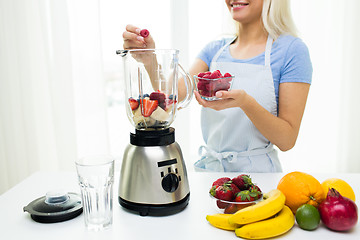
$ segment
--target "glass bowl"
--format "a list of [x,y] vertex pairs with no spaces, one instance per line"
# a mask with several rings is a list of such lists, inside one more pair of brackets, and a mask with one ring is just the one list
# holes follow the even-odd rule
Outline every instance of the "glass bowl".
[[211,199],[213,208],[219,213],[233,214],[234,213],[242,209],[256,204],[262,200],[262,195],[258,200],[247,202],[236,202],[221,200],[216,198],[210,194],[209,195]]
[[221,98],[217,98],[215,95],[217,91],[227,91],[231,90],[233,80],[234,76],[229,77],[225,77],[213,79],[211,79],[199,77],[195,75],[196,76],[193,76],[194,80],[194,84],[202,99],[209,101],[219,100]]

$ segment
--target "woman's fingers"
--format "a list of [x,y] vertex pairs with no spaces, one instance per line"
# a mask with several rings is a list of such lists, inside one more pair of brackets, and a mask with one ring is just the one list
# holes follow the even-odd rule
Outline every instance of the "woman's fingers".
[[134,33],[138,35],[140,35],[140,33],[141,29],[133,25],[129,24],[126,26],[126,31]]
[[126,31],[123,32],[123,37],[124,43],[123,45],[124,49],[129,49],[148,48],[155,48],[155,43],[150,34],[148,37],[147,35],[146,40],[144,37],[140,36],[141,29],[133,25],[130,24],[126,26]]
[[126,31],[123,32],[123,37],[124,43],[123,45],[124,49],[130,49],[141,48],[145,48],[146,46],[146,42],[145,44],[144,38],[139,35],[141,30],[141,29],[135,26],[129,24],[129,25],[126,26]]

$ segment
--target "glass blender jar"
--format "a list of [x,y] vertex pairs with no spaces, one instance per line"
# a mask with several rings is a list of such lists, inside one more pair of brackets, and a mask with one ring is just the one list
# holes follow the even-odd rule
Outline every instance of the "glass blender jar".
[[169,126],[174,120],[178,110],[187,106],[193,95],[193,83],[191,77],[184,70],[178,62],[179,51],[174,49],[135,49],[133,50],[120,50],[116,52],[122,57],[123,65],[127,117],[135,128],[135,133],[130,133],[130,143],[125,149],[121,168],[119,190],[119,204],[125,208],[138,212],[143,216],[148,214],[165,215],[184,209],[188,203],[190,194],[186,169],[180,146],[175,140],[175,129]]

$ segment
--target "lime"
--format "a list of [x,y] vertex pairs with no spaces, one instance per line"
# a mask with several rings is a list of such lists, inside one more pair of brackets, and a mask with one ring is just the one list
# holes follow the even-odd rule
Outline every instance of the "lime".
[[296,221],[300,228],[304,229],[305,230],[315,230],[318,226],[320,222],[320,216],[319,212],[317,208],[309,204],[303,204],[297,209],[295,217],[296,217]]

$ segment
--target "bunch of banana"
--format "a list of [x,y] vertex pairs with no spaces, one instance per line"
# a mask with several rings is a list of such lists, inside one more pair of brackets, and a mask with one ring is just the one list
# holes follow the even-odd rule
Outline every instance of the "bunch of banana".
[[236,236],[249,239],[261,239],[273,237],[283,234],[291,229],[295,223],[295,219],[293,213],[285,204],[285,196],[280,190],[275,189],[263,195],[264,200],[254,205],[245,208],[238,211],[234,214],[221,214],[209,215],[205,218],[215,227],[227,230],[235,230]]

